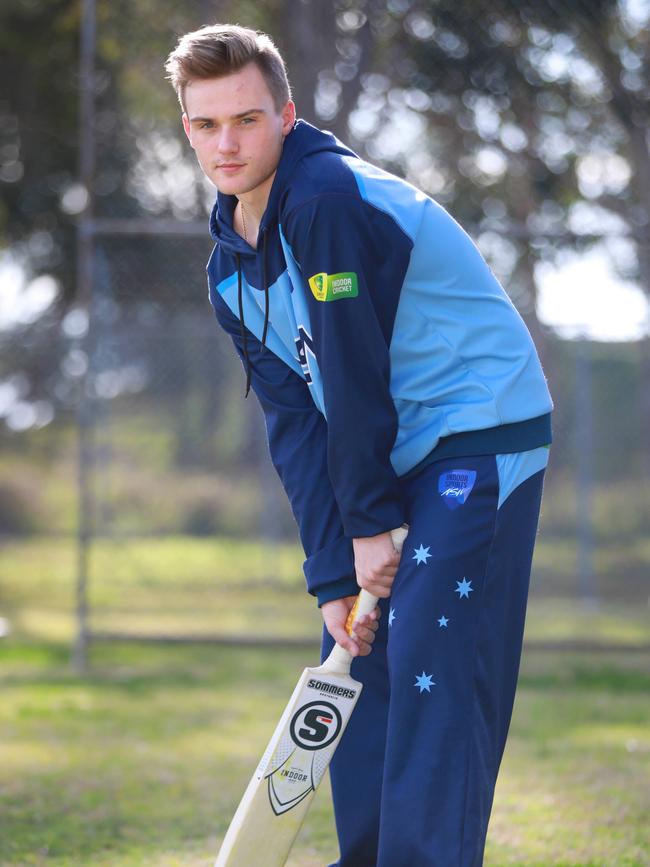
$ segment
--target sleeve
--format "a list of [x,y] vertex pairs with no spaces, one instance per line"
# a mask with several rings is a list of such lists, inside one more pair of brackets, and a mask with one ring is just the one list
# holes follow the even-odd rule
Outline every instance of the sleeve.
[[[264,412],[271,458],[288,497],[298,525],[302,544],[307,558],[303,566],[309,592],[317,597],[319,606],[328,601],[357,593],[359,589],[356,580],[352,542],[344,533],[338,509],[327,473],[327,440],[325,419],[313,402],[306,382],[270,351],[263,349],[259,340],[247,329],[247,348],[251,372],[251,385]],[[218,294],[214,292],[213,299],[215,313],[220,324],[230,336],[240,357],[244,361],[239,322]]]
[[401,525],[406,520],[399,487],[390,459],[398,428],[397,415],[390,389],[390,345],[401,289],[410,259],[412,242],[390,216],[351,194],[325,194],[302,205],[287,216],[285,233],[303,276],[315,354],[322,383],[327,429],[327,458],[328,470],[346,534],[351,537],[373,536]]

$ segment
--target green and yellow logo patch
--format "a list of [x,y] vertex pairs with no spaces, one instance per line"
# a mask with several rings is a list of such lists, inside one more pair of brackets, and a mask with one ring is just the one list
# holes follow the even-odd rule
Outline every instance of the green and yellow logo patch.
[[352,298],[358,296],[358,285],[357,274],[353,272],[345,272],[329,275],[323,271],[309,278],[309,285],[313,295],[319,301],[329,301],[338,300],[344,298]]

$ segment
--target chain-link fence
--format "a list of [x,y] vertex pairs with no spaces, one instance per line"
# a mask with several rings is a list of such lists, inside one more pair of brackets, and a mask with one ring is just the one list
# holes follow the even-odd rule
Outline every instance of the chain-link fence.
[[[244,374],[228,337],[219,329],[208,301],[204,264],[210,249],[209,239],[195,236],[99,234],[94,239],[92,300],[89,319],[77,308],[61,324],[53,320],[39,343],[58,346],[58,389],[62,404],[55,418],[23,419],[15,413],[3,435],[3,451],[13,471],[0,486],[0,510],[5,534],[74,534],[78,505],[77,562],[68,564],[79,580],[78,621],[82,646],[91,635],[157,636],[252,641],[255,636],[298,641],[317,634],[317,612],[305,597],[296,527],[269,458],[262,414],[253,395],[244,400]],[[645,474],[648,440],[643,428],[643,344],[566,341],[544,331],[542,353],[555,402],[554,435],[532,586],[532,594],[594,606],[627,602],[645,604],[647,593],[648,488]]]
[[[106,6],[101,20],[102,70],[96,71],[95,3],[85,0],[80,77],[81,187],[70,186],[62,200],[70,212],[79,214],[77,300],[62,322],[46,317],[7,341],[16,373],[1,383],[10,425],[0,433],[10,471],[0,473],[0,521],[6,534],[77,534],[78,653],[91,635],[251,638],[253,631],[288,639],[315,633],[295,601],[303,587],[296,528],[267,453],[262,416],[254,397],[243,400],[244,378],[229,341],[215,323],[208,303],[204,264],[211,248],[206,226],[176,220],[198,215],[202,188],[182,158],[178,140],[143,111],[141,129],[134,121],[130,138],[117,120],[129,111],[136,121],[150,66],[160,77],[163,52],[172,46],[171,34],[156,28],[155,56],[142,55],[136,39],[111,66],[110,35],[121,22]],[[348,128],[367,149],[399,173],[416,172],[477,238],[489,223],[491,263],[526,314],[532,317],[534,261],[523,248],[552,246],[571,214],[558,200],[577,196],[576,185],[555,189],[569,156],[580,157],[578,137],[602,121],[605,100],[584,88],[576,94],[546,61],[562,53],[549,34],[532,23],[535,11],[497,10],[502,19],[482,34],[444,4],[434,4],[449,28],[429,28],[430,4],[382,3],[380,17],[366,15],[372,4],[339,4],[330,24],[340,37],[335,51],[348,58],[302,82],[296,68],[297,91],[311,94],[320,119],[344,124],[344,114],[356,105]],[[555,434],[534,571],[533,593],[595,605],[620,599],[646,603],[647,530],[650,525],[649,443],[643,415],[648,401],[648,342],[602,343],[568,339],[534,328],[555,402]],[[502,66],[503,53],[518,51],[527,87],[537,88],[538,129],[514,128],[532,105],[526,94],[518,115],[504,116],[519,91],[504,95],[515,64]],[[460,68],[439,93],[434,84],[452,62],[462,64],[470,56],[449,37],[451,27],[466,28],[467,45],[484,45],[495,74],[482,76],[482,54],[469,81]],[[396,117],[411,151],[387,156],[390,136],[363,135]],[[315,4],[295,3],[282,11],[305,28],[314,26]],[[28,365],[33,379],[51,398],[20,403]],[[512,203],[497,181],[508,160],[517,168]],[[178,33],[198,25],[197,10],[183,10],[174,21]],[[254,24],[271,14],[273,4],[242,5]],[[375,42],[375,55],[391,65],[393,83],[366,58]],[[528,162],[517,162],[533,133],[544,141]],[[283,613],[267,621],[269,594],[281,595]],[[642,207],[637,202],[630,222],[643,234]],[[608,221],[602,232],[631,236],[624,226]],[[542,190],[536,213],[521,210],[534,199],[535,185]],[[220,17],[234,16],[236,3],[221,3]],[[591,163],[591,185],[586,199],[597,194],[596,169]],[[566,38],[559,48],[574,54],[578,43]],[[425,141],[425,115],[437,134]],[[592,221],[580,244],[594,243]],[[638,262],[643,265],[647,242],[640,241]],[[603,167],[601,185],[616,186]],[[393,52],[381,41],[400,38]],[[561,25],[551,15],[548,32]],[[485,223],[473,233],[472,218]]]
[[[192,636],[219,633],[218,601],[230,586],[242,589],[240,577],[231,582],[213,548],[214,539],[228,539],[248,551],[250,572],[245,583],[249,590],[285,588],[298,592],[301,584],[297,531],[268,455],[262,416],[254,396],[243,399],[244,375],[229,340],[219,329],[208,303],[203,265],[207,243],[193,238],[102,237],[97,239],[91,330],[84,340],[89,359],[82,416],[85,447],[80,453],[85,532],[81,541],[91,553],[88,563],[91,631],[168,636],[167,623]],[[640,344],[607,344],[561,340],[546,333],[543,353],[555,401],[555,440],[547,482],[533,593],[582,600],[589,604],[643,596],[643,527],[648,515],[642,471],[646,443],[642,433]],[[230,624],[222,635],[247,637]],[[141,268],[148,271],[147,282],[138,279]]]

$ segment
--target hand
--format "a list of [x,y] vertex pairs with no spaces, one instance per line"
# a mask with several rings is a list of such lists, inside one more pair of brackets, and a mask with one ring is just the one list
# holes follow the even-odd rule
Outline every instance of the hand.
[[349,596],[343,598],[324,603],[321,607],[321,611],[325,625],[329,633],[336,642],[355,657],[368,655],[371,651],[381,612],[377,606],[370,614],[365,615],[354,622],[352,637],[345,631],[345,625],[349,614],[356,601],[357,596]]
[[357,582],[359,586],[377,597],[386,598],[390,596],[393,581],[396,574],[400,560],[400,555],[395,549],[390,532],[386,532],[373,537],[355,538],[353,542]]

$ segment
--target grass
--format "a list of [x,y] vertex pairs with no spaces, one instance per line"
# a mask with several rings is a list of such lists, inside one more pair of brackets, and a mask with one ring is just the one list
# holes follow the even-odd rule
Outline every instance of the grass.
[[[64,645],[24,643],[14,639],[2,647],[3,701],[0,710],[0,811],[5,829],[0,841],[0,862],[6,867],[29,865],[153,865],[208,865],[233,809],[304,662],[304,651],[266,653],[204,647],[96,646],[92,655],[92,678],[71,674]],[[647,695],[650,677],[638,658],[623,654],[609,659],[605,668],[589,657],[545,654],[543,658],[525,658],[511,734],[498,788],[485,865],[594,865],[627,867],[650,864],[644,799],[650,767]],[[293,867],[324,866],[336,853],[327,787],[320,791],[290,861]]]
[[[209,646],[168,646],[125,643],[92,645],[90,674],[82,677],[71,670],[74,550],[66,540],[35,540],[5,545],[0,566],[0,600],[13,631],[0,644],[0,864],[4,867],[137,867],[208,867],[236,804],[310,651],[258,651]],[[647,609],[619,603],[584,609],[561,597],[532,598],[526,638],[563,640],[578,637],[632,648],[597,653],[525,651],[510,737],[497,790],[486,855],[485,867],[650,867],[647,807],[650,790],[650,671],[647,656],[631,649],[650,640]],[[272,561],[259,545],[171,539],[128,544],[118,559],[108,542],[97,547],[92,562],[98,625],[123,623],[134,629],[174,628],[236,633],[256,630],[305,636],[318,634],[319,614],[301,590],[300,555],[292,546],[278,549]],[[289,862],[291,867],[324,867],[337,857],[328,787],[324,784],[318,794]]]
[[[287,544],[267,546],[242,540],[168,537],[117,541],[98,540],[91,546],[89,592],[91,625],[98,630],[118,630],[136,633],[208,633],[308,637],[318,635],[321,619],[311,599],[305,594],[298,546]],[[74,540],[67,538],[30,537],[3,543],[1,550],[0,573],[0,603],[17,636],[69,642],[74,632],[76,558]],[[598,604],[583,605],[546,580],[546,570],[553,568],[551,553],[558,560],[557,546],[540,541],[536,553],[532,595],[535,604],[530,607],[526,635],[530,641],[557,641],[584,640],[635,645],[650,643],[647,596],[604,596]]]
[[[300,576],[301,558],[295,545],[277,545],[270,552],[261,545],[243,541],[170,538],[114,543],[106,540],[95,543],[90,554],[89,602],[94,626],[99,629],[119,629],[137,632],[217,632],[240,634],[263,616],[268,634],[312,634],[320,619],[317,610],[305,600],[304,583]],[[14,629],[21,635],[35,635],[62,640],[70,637],[73,628],[75,559],[74,543],[66,538],[40,539],[5,544],[0,569],[0,585]],[[310,623],[304,624],[298,612],[311,614]],[[273,618],[267,617],[268,608],[275,609]]]

